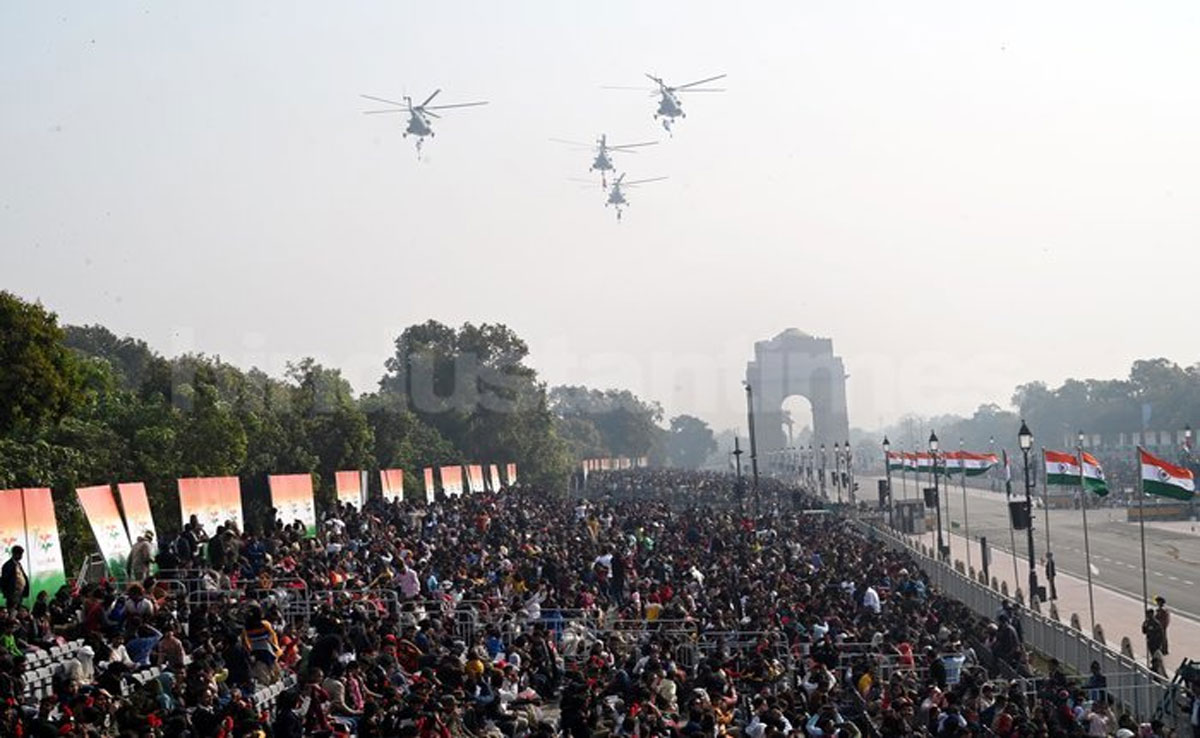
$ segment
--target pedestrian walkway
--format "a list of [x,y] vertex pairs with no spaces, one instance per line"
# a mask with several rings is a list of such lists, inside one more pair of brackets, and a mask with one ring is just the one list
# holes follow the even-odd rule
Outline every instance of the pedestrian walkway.
[[[1101,626],[1108,646],[1119,649],[1122,637],[1129,637],[1135,655],[1140,659],[1145,659],[1145,643],[1141,631],[1143,613],[1142,600],[1096,585],[1093,589],[1097,624]],[[1056,603],[1061,621],[1069,624],[1072,613],[1078,614],[1083,631],[1090,632],[1089,606],[1086,580],[1060,572],[1056,578],[1057,599]],[[1169,653],[1163,662],[1172,671],[1184,657],[1200,657],[1200,622],[1176,615],[1172,620],[1168,632]],[[994,548],[988,574],[999,582],[1005,582],[1011,595],[1019,588],[1025,593],[1028,582],[1028,559],[1019,555],[1015,557],[1009,553]],[[951,558],[966,563],[968,542],[962,535],[951,533],[947,541],[951,548]],[[936,532],[931,532],[910,538],[936,549]],[[971,552],[975,568],[980,567],[978,545]],[[1039,584],[1047,585],[1041,564],[1037,567]],[[1151,599],[1154,595],[1153,572],[1151,578]],[[1049,613],[1048,605],[1043,604],[1042,613]]]

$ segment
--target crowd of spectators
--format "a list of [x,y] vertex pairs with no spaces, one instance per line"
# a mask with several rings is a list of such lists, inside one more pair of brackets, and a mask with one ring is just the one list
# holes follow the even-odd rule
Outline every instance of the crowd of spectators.
[[[938,593],[907,555],[889,548],[799,488],[763,480],[760,516],[741,498],[732,474],[641,469],[590,478],[589,497],[561,498],[530,487],[421,504],[370,501],[361,512],[343,504],[323,515],[314,538],[300,524],[277,520],[264,531],[242,531],[230,523],[209,531],[194,520],[156,552],[157,573],[135,582],[105,582],[38,595],[33,608],[13,608],[0,622],[0,735],[243,736],[549,737],[744,736],[748,738],[961,735],[1031,736],[1156,734],[1113,711],[1100,674],[1086,682],[1066,677],[1053,663],[1039,679],[1020,638],[1021,614],[1009,609],[988,620]],[[56,665],[50,690],[33,694],[26,666],[32,655],[79,638],[84,645]]]

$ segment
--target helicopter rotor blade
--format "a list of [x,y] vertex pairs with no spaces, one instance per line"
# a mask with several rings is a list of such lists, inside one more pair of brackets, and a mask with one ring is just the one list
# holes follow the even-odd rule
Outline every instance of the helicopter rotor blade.
[[647,183],[669,179],[665,176],[661,177],[657,177],[638,180],[631,181],[624,184],[624,186],[634,186]]
[[550,141],[554,142],[579,148],[582,148],[590,150],[596,147],[594,144],[589,144],[581,142],[555,138],[549,138]]
[[433,106],[421,106],[423,110],[437,110],[455,108],[471,107],[476,106],[481,106],[489,104],[486,100],[479,102],[472,102],[468,103],[452,104]]
[[438,88],[424,101],[423,101],[419,107],[425,107],[442,91]]
[[676,90],[676,92],[689,93],[704,92],[709,93],[707,92],[717,93],[726,92],[726,88],[693,88],[691,89],[684,89]]
[[[607,149],[611,151],[626,151],[630,149],[655,145],[656,145],[660,142],[654,141],[656,142],[650,142],[616,145],[608,145]],[[638,153],[636,152],[630,151],[627,153]]]
[[646,77],[653,81],[660,87],[664,87],[666,86],[663,81],[662,78],[654,76],[648,73],[644,73]]
[[727,74],[721,74],[716,76],[700,80],[683,85],[676,86],[675,89],[680,90],[696,86],[727,77]]
[[401,107],[402,108],[408,107],[407,103],[400,102],[363,94],[359,96],[371,100]]
[[386,109],[382,110],[375,110],[363,111],[364,114],[386,114],[407,113],[407,110],[395,109]]
[[418,111],[423,115],[427,116],[431,118],[439,119],[442,117],[436,113],[434,113],[423,108],[414,108]]

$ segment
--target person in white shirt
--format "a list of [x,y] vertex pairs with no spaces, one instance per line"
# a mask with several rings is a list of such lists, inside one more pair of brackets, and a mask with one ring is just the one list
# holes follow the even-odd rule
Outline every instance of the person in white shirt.
[[863,596],[863,606],[878,615],[881,611],[881,601],[878,593],[873,586],[868,586]]

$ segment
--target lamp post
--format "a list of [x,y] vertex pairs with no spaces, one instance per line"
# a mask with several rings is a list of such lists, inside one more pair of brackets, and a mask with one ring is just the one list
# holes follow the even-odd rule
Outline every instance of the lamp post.
[[754,498],[755,515],[759,515],[759,475],[757,461],[755,426],[754,420],[752,387],[748,381],[744,381],[747,401],[747,405],[750,445],[750,452],[753,490]]
[[1033,445],[1034,437],[1023,419],[1018,434],[1019,446],[1022,452],[1024,461],[1024,475],[1027,528],[1027,553],[1029,568],[1029,583],[1028,602],[1032,606],[1038,591],[1038,585],[1032,521],[1032,486],[1029,465],[1029,455]]
[[847,496],[849,503],[853,508],[857,505],[857,501],[854,488],[853,461],[853,456],[849,441],[847,440],[844,445],[845,467],[844,483],[847,491]]
[[823,497],[826,497],[826,473],[827,461],[825,443],[820,443],[820,490]]
[[739,510],[743,510],[744,487],[740,457],[744,453],[740,448],[739,439],[735,432],[735,447],[732,453],[736,461],[736,476],[735,491],[739,505]]
[[839,505],[842,501],[841,468],[841,453],[840,442],[835,442],[833,451],[835,466],[833,474],[833,484],[837,492]]
[[888,508],[891,509],[893,500],[892,495],[891,469],[890,456],[890,442],[886,435],[885,436],[882,443],[882,447],[884,452],[885,470],[885,475],[887,490],[887,498]]
[[928,443],[932,466],[935,494],[934,499],[936,514],[938,556],[940,560],[944,559],[946,553],[942,530],[942,522],[940,498],[937,464],[937,453],[939,446],[939,441],[935,432],[931,432]]

